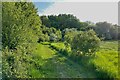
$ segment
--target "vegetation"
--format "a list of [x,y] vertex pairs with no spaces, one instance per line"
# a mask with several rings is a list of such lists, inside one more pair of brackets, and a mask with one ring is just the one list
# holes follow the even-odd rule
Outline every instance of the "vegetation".
[[81,32],[75,36],[72,42],[71,43],[71,49],[76,52],[77,52],[79,56],[79,54],[84,55],[88,55],[86,56],[90,55],[89,56],[93,54],[94,54],[94,52],[98,49],[100,40],[96,35],[94,31],[92,30],[90,30],[86,32]]
[[64,34],[64,31],[67,29],[65,28],[70,29],[76,30],[75,29],[82,31],[86,31],[90,29],[94,29],[94,30],[97,34],[97,36],[104,40],[115,40],[120,39],[118,30],[120,29],[120,27],[118,25],[114,25],[110,23],[104,22],[99,22],[95,24],[89,21],[84,22],[80,22],[76,17],[70,14],[66,15],[68,14],[59,14],[58,16],[54,15],[46,16],[41,16],[41,18],[42,24],[46,26],[47,27],[51,27],[51,26],[57,29],[60,29],[63,33],[61,34]]
[[[97,74],[96,76],[99,78],[118,78],[118,51],[117,53],[118,46],[118,42],[116,41],[102,41],[100,44],[100,48],[98,52],[97,50],[95,57],[90,58],[88,57],[82,57],[82,60],[80,56],[81,55],[79,55],[70,54],[70,52],[65,54],[69,55],[66,57],[69,58],[74,61],[76,62],[77,59],[77,63],[89,69]],[[58,51],[59,50],[63,49],[63,45],[65,47],[64,43],[51,43],[55,45],[51,45],[55,47],[56,50],[56,47]]]
[[[74,16],[70,14],[59,14],[58,16],[54,15],[44,16],[38,16],[37,11],[37,10],[32,2],[3,2],[2,11],[2,25],[3,23],[2,32],[2,50],[0,44],[0,51],[2,51],[2,70],[3,68],[2,75],[3,79],[8,78],[63,78],[106,78],[113,79],[118,78],[118,45],[117,40],[120,39],[118,30],[120,29],[118,25],[114,25],[110,23],[104,22],[99,22],[95,24],[89,21],[83,22],[82,22]],[[90,56],[93,55],[95,56]]]
[[94,78],[96,77],[94,73],[87,71],[87,69],[76,63],[75,63],[71,60],[64,56],[60,54],[59,53],[59,52],[49,46],[54,45],[58,46],[59,44],[59,49],[61,45],[61,49],[64,45],[63,43],[50,43],[46,45],[46,41],[45,43],[39,44],[37,44],[37,50],[36,50],[34,55],[33,53],[34,57],[34,62],[31,64],[30,64],[29,68],[30,66],[29,70],[30,68],[29,73],[30,76],[31,74],[31,77],[36,78],[80,78],[78,77],[84,78],[91,77],[89,78]]
[[44,34],[39,34],[39,38],[38,42],[42,42],[47,41],[56,42],[61,40],[62,34],[61,36],[61,31],[54,28],[53,27],[49,28],[48,28],[43,25],[41,26],[42,30],[42,33]]
[[106,41],[108,42],[101,42],[100,50],[98,52],[97,50],[96,57],[92,60],[92,64],[95,66],[96,70],[100,73],[104,73],[102,74],[99,75],[98,73],[99,78],[100,77],[107,77],[103,74],[105,74],[110,78],[114,78],[112,77],[118,78],[118,42],[116,41],[108,41],[110,42]]
[[46,26],[46,27],[50,27],[53,26],[54,28],[62,30],[66,28],[79,28],[81,24],[79,21],[79,19],[78,19],[74,16],[70,14],[66,15],[68,14],[60,14],[57,16],[52,15],[48,16],[42,16],[40,17],[42,21],[42,24]]
[[[18,45],[20,44],[30,42],[28,43],[33,43],[37,41],[37,35],[40,29],[40,27],[41,23],[39,17],[38,19],[37,10],[33,7],[35,6],[31,3],[25,3],[27,2],[23,3],[23,2],[21,3],[17,2],[19,3],[14,3],[7,2],[3,3],[2,12],[3,16],[2,14],[3,19],[2,22],[3,24],[2,33],[3,31],[2,36],[3,47],[9,46],[8,47],[8,48],[13,49]],[[34,18],[32,17],[33,15],[34,17]],[[27,37],[28,36],[30,37]]]
[[[27,57],[31,58],[32,57],[31,54],[35,48],[35,47],[34,44],[30,45],[32,44],[30,43],[36,43],[38,39],[38,34],[42,34],[37,32],[41,32],[40,31],[41,22],[38,15],[37,16],[37,11],[32,3],[22,2],[3,2],[2,11],[2,22],[3,26],[2,31],[2,40],[3,50],[2,55],[3,55],[2,59],[3,63],[3,78],[7,78],[12,77],[14,78],[19,77],[19,78],[23,77],[23,78],[28,76],[27,72],[27,68],[26,64],[30,64],[28,62],[24,62],[28,59]],[[33,17],[34,15],[34,19]],[[32,47],[33,45],[34,47]]]
[[95,30],[99,37],[105,40],[117,40],[119,38],[118,35],[118,30],[119,26],[110,24],[111,23],[103,22],[98,22],[100,23],[96,23],[96,25]]

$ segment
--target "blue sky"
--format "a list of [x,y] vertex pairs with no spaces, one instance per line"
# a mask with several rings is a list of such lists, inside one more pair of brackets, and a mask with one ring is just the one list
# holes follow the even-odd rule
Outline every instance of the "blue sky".
[[38,7],[38,11],[42,13],[45,9],[52,5],[54,2],[33,2],[35,5],[37,9]]

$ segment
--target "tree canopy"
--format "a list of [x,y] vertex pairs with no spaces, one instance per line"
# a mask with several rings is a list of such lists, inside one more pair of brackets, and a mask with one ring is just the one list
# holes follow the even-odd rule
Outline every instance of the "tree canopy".
[[77,20],[77,17],[76,17],[71,14],[60,14],[57,16],[55,15],[43,16],[40,17],[42,21],[43,22],[41,23],[47,27],[51,27],[51,26],[57,29],[64,30],[62,29],[69,28],[78,28],[78,29],[82,26],[82,22],[81,24],[78,18]]
[[3,2],[2,11],[2,15],[3,13],[2,18],[3,18],[2,22],[3,26],[2,31],[2,37],[3,47],[9,46],[7,47],[11,48],[15,48],[18,45],[22,43],[27,43],[27,42],[31,43],[33,42],[37,42],[37,38],[38,32],[40,32],[41,21],[38,16],[37,14],[37,10],[36,10],[34,5],[32,3],[22,2],[5,2],[4,4]]

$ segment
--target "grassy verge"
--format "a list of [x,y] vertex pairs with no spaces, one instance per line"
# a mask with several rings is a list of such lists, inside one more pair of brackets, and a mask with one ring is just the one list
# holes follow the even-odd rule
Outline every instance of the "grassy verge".
[[52,43],[51,46],[55,49],[59,51],[61,51],[61,53],[67,54],[67,57],[71,59],[80,64],[81,64],[86,67],[92,70],[94,70],[97,75],[98,78],[110,78],[108,79],[112,78],[110,79],[114,78],[118,78],[118,42],[116,41],[103,41],[102,43],[101,41],[100,50],[96,52],[96,56],[93,58],[86,57],[81,59],[81,57],[79,56],[77,56],[73,54],[71,56],[69,55],[70,53],[65,52],[65,48],[64,43]]
[[107,78],[105,77],[110,78],[118,78],[118,42],[116,41],[108,41],[110,42],[105,41],[107,42],[102,42],[100,48],[101,49],[97,52],[96,53],[96,57],[95,58],[91,60],[91,64],[93,64],[96,69],[97,74],[98,72],[98,77],[103,77]]

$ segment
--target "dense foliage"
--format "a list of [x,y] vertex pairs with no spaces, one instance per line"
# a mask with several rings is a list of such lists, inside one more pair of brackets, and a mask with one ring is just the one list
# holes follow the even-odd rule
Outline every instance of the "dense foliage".
[[95,31],[98,35],[99,37],[105,40],[118,40],[116,39],[120,38],[119,36],[118,38],[118,33],[119,35],[118,30],[119,26],[110,24],[111,23],[103,22],[99,22],[95,24],[97,25],[94,27]]
[[61,31],[54,28],[53,27],[49,28],[43,25],[41,26],[42,32],[42,34],[39,34],[39,38],[38,42],[50,41],[57,42],[55,41],[60,41],[62,36]]
[[78,55],[82,54],[87,55],[85,54],[92,53],[93,54],[99,47],[100,40],[97,36],[95,32],[93,30],[83,31],[79,31],[73,28],[74,29],[65,29],[64,32],[64,37],[65,45],[66,47],[70,45],[72,50],[74,54],[77,53]]
[[3,3],[2,12],[3,15],[2,16],[3,20],[2,21],[3,26],[2,31],[2,37],[3,47],[7,47],[8,45],[8,48],[12,49],[16,47],[18,45],[22,43],[28,43],[26,42],[33,43],[37,41],[37,35],[40,28],[40,24],[41,24],[39,17],[38,19],[37,11],[32,3],[28,3],[24,2],[26,3],[20,2],[22,3],[17,3],[11,2],[13,3],[8,2],[4,2],[6,3]]
[[36,43],[38,39],[38,34],[40,34],[40,30],[41,22],[38,15],[37,16],[37,11],[34,6],[33,3],[21,2],[3,2],[2,5],[2,26],[3,24],[2,31],[2,38],[3,52],[2,56],[3,55],[2,59],[3,63],[3,78],[14,77],[14,78],[19,77],[24,77],[28,76],[26,63],[25,60],[29,58],[26,57],[32,58],[31,57],[30,53],[31,54],[35,48],[35,46],[33,47],[32,48],[31,43]]
[[95,24],[89,21],[83,22],[82,22],[73,15],[71,14],[59,14],[58,16],[56,15],[42,16],[40,17],[42,21],[42,24],[46,26],[47,27],[53,27],[57,29],[59,29],[63,32],[61,33],[64,34],[64,31],[67,27],[68,29],[75,28],[78,30],[82,31],[86,31],[90,29],[95,29],[93,30],[97,33],[98,37],[104,40],[115,40],[120,39],[120,37],[118,35],[120,34],[118,30],[119,28],[119,26],[115,24],[114,26],[113,24],[106,22],[99,22]]
[[42,24],[46,26],[47,27],[51,27],[51,26],[57,29],[64,30],[62,29],[69,28],[80,28],[81,25],[82,27],[82,23],[80,23],[79,19],[78,19],[74,16],[70,14],[66,15],[68,14],[59,14],[58,16],[54,15],[46,16],[42,16],[40,17],[42,21]]
[[71,43],[71,48],[74,52],[74,50],[79,54],[77,55],[81,54],[86,55],[90,55],[94,54],[95,50],[96,52],[99,47],[100,39],[98,38],[93,30],[90,30],[86,32],[81,32],[74,37]]
[[118,72],[118,66],[119,68],[118,61],[118,42],[116,41],[101,41],[100,44],[100,48],[97,52],[96,50],[96,55],[92,58],[87,57],[83,57],[81,60],[81,57],[77,55],[71,54],[71,50],[70,52],[65,52],[67,53],[63,52],[67,49],[64,47],[66,47],[64,43],[51,43],[51,46],[55,49],[59,51],[61,52],[59,53],[74,61],[83,66],[87,68],[88,72],[89,70],[89,68],[92,72],[96,73],[97,77],[103,79],[110,79],[110,80],[114,78],[118,78],[119,77]]
[[80,32],[76,29],[74,28],[69,29],[67,28],[62,32],[64,32],[63,35],[64,35],[63,40],[68,43],[71,43],[75,35],[76,35]]

